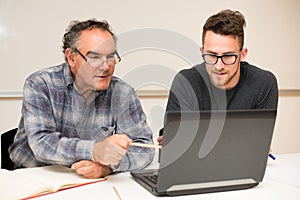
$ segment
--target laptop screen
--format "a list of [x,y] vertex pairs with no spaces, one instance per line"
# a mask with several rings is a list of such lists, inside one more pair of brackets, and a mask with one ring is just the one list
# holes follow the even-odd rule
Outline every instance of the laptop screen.
[[163,146],[161,154],[158,181],[159,190],[169,190],[175,186],[176,190],[181,188],[185,188],[189,185],[193,185],[201,183],[215,183],[216,186],[221,183],[242,184],[248,181],[255,183],[262,181],[264,174],[273,132],[276,116],[276,110],[249,110],[237,111],[229,110],[227,111],[199,111],[177,112],[167,112],[164,129],[164,133]]

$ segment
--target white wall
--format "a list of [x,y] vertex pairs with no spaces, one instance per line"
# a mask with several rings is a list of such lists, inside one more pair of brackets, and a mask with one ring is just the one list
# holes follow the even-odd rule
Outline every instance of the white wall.
[[[247,61],[274,72],[279,82],[279,89],[295,89],[299,92],[295,95],[280,96],[278,116],[272,146],[274,153],[300,152],[300,131],[297,125],[300,118],[300,88],[298,59],[300,50],[300,11],[300,0],[253,0],[249,1],[233,0],[220,1],[216,0],[192,0],[188,1],[174,0],[162,0],[142,1],[138,0],[122,1],[113,0],[109,1],[88,0],[84,1],[58,0],[28,0],[24,1],[14,0],[0,0],[0,105],[1,115],[0,132],[16,127],[20,116],[22,86],[27,75],[39,69],[63,62],[63,56],[60,50],[62,36],[66,27],[71,20],[82,20],[90,18],[106,19],[111,23],[116,34],[121,37],[120,44],[122,60],[116,70],[116,75],[129,79],[136,88],[142,88],[148,84],[151,90],[158,88],[168,89],[175,72],[183,68],[190,67],[193,62],[200,58],[198,48],[201,44],[201,32],[202,26],[207,17],[223,9],[229,8],[239,10],[245,15],[247,23],[245,44],[249,49]],[[159,96],[153,97],[142,97],[142,104],[149,118],[149,122],[154,132],[154,136],[156,140],[158,130],[162,125],[166,98]],[[179,39],[167,37],[152,37],[153,35],[142,35],[138,30],[144,30],[150,27],[157,28],[165,32],[172,31],[172,36]],[[145,44],[140,44],[140,49],[127,47],[142,38],[149,42],[153,42],[153,48],[144,48]],[[176,46],[171,46],[183,52],[177,53],[167,48],[160,47],[166,41]],[[154,70],[145,72],[148,68],[154,67],[164,69],[163,73],[158,73]],[[182,45],[176,43],[188,40],[192,45]],[[131,40],[123,40],[122,37],[129,33]],[[139,71],[134,69],[146,69]]]
[[287,153],[300,152],[300,130],[299,126],[300,112],[300,95],[293,95],[289,96],[283,96],[279,98],[279,106],[276,123],[273,137],[272,148],[275,153]]
[[[196,44],[201,45],[201,33],[203,24],[207,17],[223,9],[229,8],[240,10],[245,16],[247,22],[245,40],[245,46],[249,48],[248,61],[271,71],[275,73],[279,81],[279,89],[300,89],[300,83],[298,75],[298,69],[295,65],[298,61],[298,54],[300,50],[300,28],[299,24],[300,14],[300,0],[251,0],[247,1],[239,0],[190,0],[186,1],[178,0],[153,0],[149,1],[133,0],[124,1],[112,0],[108,1],[90,0],[81,1],[67,0],[28,0],[24,1],[16,0],[0,0],[0,92],[11,91],[21,91],[25,78],[35,70],[63,62],[63,55],[61,51],[61,39],[67,26],[71,20],[82,20],[90,18],[106,19],[110,22],[115,33],[121,37],[119,41],[120,53],[123,59],[116,71],[117,75],[121,77],[130,71],[145,64],[159,64],[174,70],[188,66],[192,60],[181,54],[192,55],[196,52],[200,61],[199,48],[194,50],[188,49],[178,55],[172,54],[171,49],[161,47],[162,43],[170,39],[168,36],[154,37],[147,34],[144,42],[151,42],[157,54],[154,56],[145,50],[145,43],[139,43],[139,50],[131,48],[130,45],[145,36],[136,30],[145,29],[150,27],[172,32],[183,36]],[[123,40],[123,35],[130,34],[130,40]],[[186,42],[185,45],[177,44],[179,50],[188,46]],[[174,45],[182,40],[178,38],[171,41]],[[185,59],[188,63],[181,62]]]

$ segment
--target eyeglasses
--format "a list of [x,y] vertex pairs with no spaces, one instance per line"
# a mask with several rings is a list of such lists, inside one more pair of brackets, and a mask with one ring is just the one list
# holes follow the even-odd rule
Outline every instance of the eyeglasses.
[[[75,50],[91,67],[98,67],[102,66],[106,61],[108,65],[110,65],[118,63],[121,61],[121,57],[119,55],[117,51],[116,51],[113,53],[106,56],[100,55],[94,52],[92,57],[87,57],[82,54],[76,47]],[[105,59],[103,58],[106,57]]]
[[218,61],[219,57],[222,60],[223,64],[228,65],[233,65],[236,61],[238,57],[241,53],[241,51],[237,54],[227,54],[219,56],[214,54],[202,54],[202,56],[204,60],[205,63],[209,65],[215,65]]

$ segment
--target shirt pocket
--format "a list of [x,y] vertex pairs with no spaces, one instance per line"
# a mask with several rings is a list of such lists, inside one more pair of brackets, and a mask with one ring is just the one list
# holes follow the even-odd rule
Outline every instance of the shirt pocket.
[[115,130],[116,126],[114,125],[112,126],[101,126],[95,127],[93,137],[92,135],[92,139],[97,141],[101,141],[110,136],[114,134],[115,132]]

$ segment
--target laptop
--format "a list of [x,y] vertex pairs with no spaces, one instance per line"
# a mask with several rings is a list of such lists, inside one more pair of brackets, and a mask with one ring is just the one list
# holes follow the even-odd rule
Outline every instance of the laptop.
[[228,110],[226,111],[195,111],[167,112],[165,118],[163,145],[160,154],[160,158],[159,169],[153,169],[135,170],[130,172],[132,177],[141,185],[153,194],[157,196],[172,196],[227,191],[237,190],[251,188],[259,184],[263,179],[265,171],[276,118],[277,110]]

